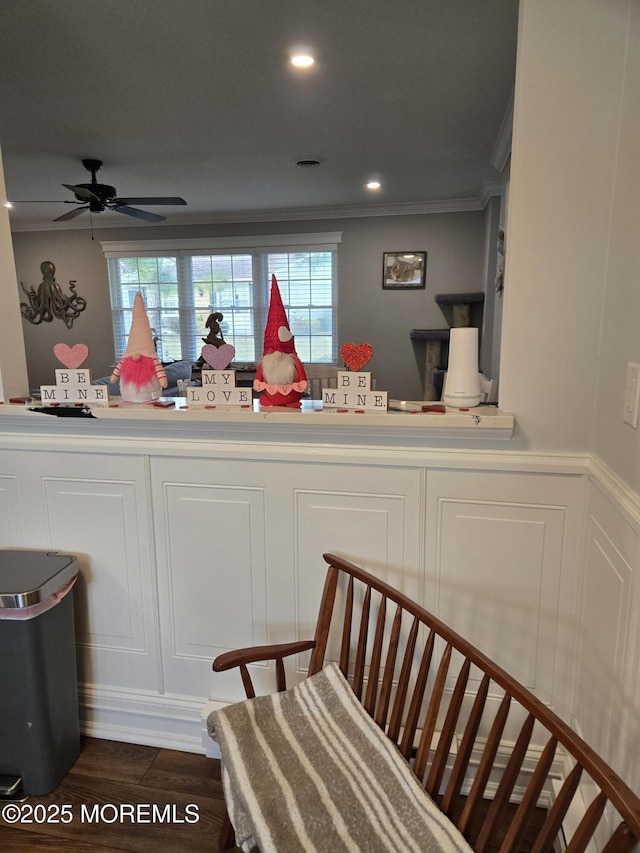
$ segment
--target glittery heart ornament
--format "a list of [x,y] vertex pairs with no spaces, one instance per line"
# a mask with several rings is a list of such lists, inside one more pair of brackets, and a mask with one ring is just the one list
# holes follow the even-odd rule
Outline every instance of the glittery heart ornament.
[[70,369],[75,369],[80,367],[86,359],[90,350],[87,345],[81,343],[70,347],[66,344],[62,343],[57,343],[53,348],[54,355],[64,366]]
[[202,349],[202,355],[205,361],[213,368],[217,370],[224,370],[230,364],[234,357],[235,353],[235,347],[229,344],[224,344],[219,347],[216,347],[210,344],[206,344]]
[[353,371],[357,371],[364,367],[369,362],[373,355],[373,349],[370,344],[366,343],[355,344],[350,342],[346,342],[340,348],[340,356],[348,368]]

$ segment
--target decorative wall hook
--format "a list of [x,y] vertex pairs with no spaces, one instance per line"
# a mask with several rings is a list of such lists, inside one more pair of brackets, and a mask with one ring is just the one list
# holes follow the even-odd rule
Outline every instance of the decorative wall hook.
[[20,302],[21,313],[23,317],[33,324],[52,321],[54,317],[63,320],[67,328],[71,329],[73,322],[86,307],[86,301],[75,292],[76,281],[69,281],[70,296],[65,295],[60,286],[55,280],[55,265],[49,261],[43,261],[40,266],[43,278],[36,291],[33,286],[27,290],[21,281],[20,284],[30,303]]

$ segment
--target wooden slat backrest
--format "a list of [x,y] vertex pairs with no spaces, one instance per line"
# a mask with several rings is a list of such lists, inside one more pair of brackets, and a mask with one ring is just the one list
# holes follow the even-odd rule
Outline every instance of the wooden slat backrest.
[[495,717],[485,744],[480,761],[463,808],[461,816],[458,822],[458,827],[464,835],[468,835],[478,813],[488,781],[495,763],[502,735],[510,708],[511,697],[506,693]]
[[512,850],[518,850],[526,829],[535,809],[554,760],[557,744],[556,738],[551,737],[547,743],[513,819],[502,843],[502,847],[505,851]]
[[[367,711],[412,764],[416,776],[444,811],[468,837],[477,853],[486,853],[498,844],[502,853],[517,851],[555,760],[567,752],[576,763],[549,810],[533,848],[533,853],[548,853],[573,802],[583,773],[593,782],[599,791],[572,838],[567,840],[569,853],[584,850],[594,836],[609,802],[623,821],[619,830],[614,825],[607,853],[627,853],[640,840],[640,799],[573,730],[533,694],[489,658],[429,612],[391,586],[346,560],[326,553],[325,560],[329,565],[316,632],[309,673],[320,671],[326,659],[330,633],[335,627],[339,638],[339,666]],[[523,774],[530,777],[511,825],[503,838],[497,838],[501,815]],[[496,757],[504,752],[503,735],[507,721],[517,713],[524,719],[504,768],[496,772]],[[533,768],[527,751],[534,727],[547,730],[546,744]],[[499,772],[497,789],[478,829],[477,820],[489,780]],[[474,668],[482,673],[472,700],[469,679]],[[342,613],[336,612],[338,583],[344,586]],[[502,695],[502,700],[489,711],[488,696]],[[450,756],[454,737],[459,745],[454,758]],[[471,760],[480,751],[477,767]],[[440,738],[434,746],[434,733]]]

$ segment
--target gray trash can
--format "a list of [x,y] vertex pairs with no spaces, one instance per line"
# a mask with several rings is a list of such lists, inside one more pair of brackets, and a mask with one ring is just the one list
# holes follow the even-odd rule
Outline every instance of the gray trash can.
[[80,750],[73,598],[73,585],[79,572],[75,556],[56,553],[21,550],[0,550],[0,795],[9,796],[20,791],[33,795],[44,795],[56,788],[77,759]]

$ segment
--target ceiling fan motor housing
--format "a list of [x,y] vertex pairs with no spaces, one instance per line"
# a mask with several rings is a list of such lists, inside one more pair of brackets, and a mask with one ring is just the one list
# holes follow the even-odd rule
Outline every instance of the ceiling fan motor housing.
[[[95,183],[81,183],[76,185],[89,191],[99,198],[102,204],[116,197],[116,190],[113,186]],[[103,210],[104,206],[99,206],[97,201],[90,200],[90,209],[95,212]],[[87,198],[74,192],[75,197],[78,201],[87,202]]]

